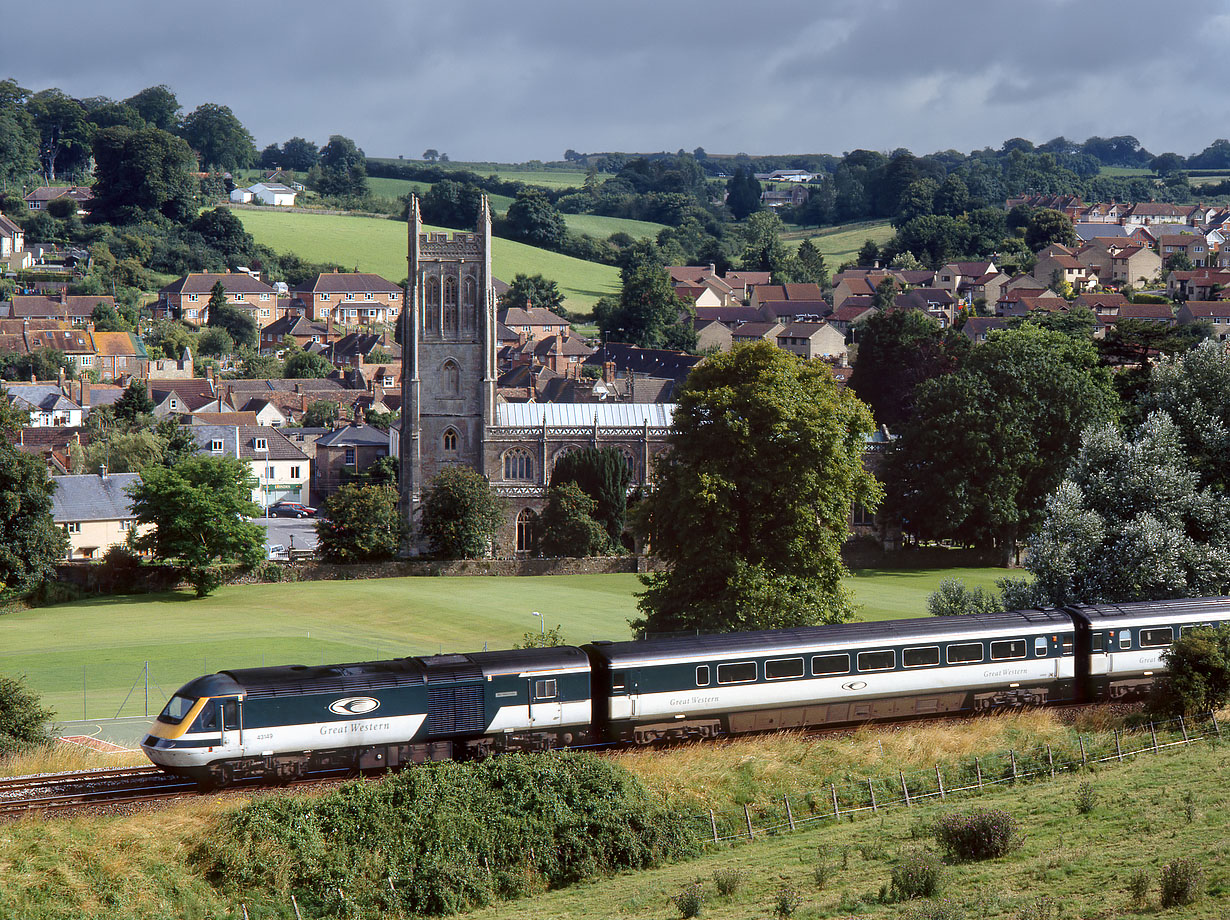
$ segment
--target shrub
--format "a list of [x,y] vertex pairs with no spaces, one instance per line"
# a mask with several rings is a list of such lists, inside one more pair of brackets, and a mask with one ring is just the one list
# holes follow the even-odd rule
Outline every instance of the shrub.
[[719,894],[724,897],[730,897],[740,888],[743,882],[743,871],[736,867],[715,870],[713,874],[715,886]]
[[1178,858],[1163,866],[1160,873],[1160,901],[1163,908],[1192,904],[1200,896],[1200,887],[1203,881],[1203,871],[1198,862],[1190,858]]
[[1001,857],[1023,844],[1024,837],[1015,818],[1000,809],[978,809],[968,813],[955,813],[942,816],[936,823],[935,836],[940,846],[955,859],[973,861]]
[[800,898],[798,892],[793,888],[784,884],[777,892],[774,902],[774,915],[781,920],[787,920],[794,915],[800,904]]
[[54,714],[43,706],[38,696],[26,686],[24,677],[11,678],[0,675],[0,757],[33,745],[46,744],[52,740],[46,727]]
[[1097,800],[1097,794],[1095,789],[1090,782],[1085,781],[1079,784],[1075,796],[1075,805],[1078,813],[1084,815],[1090,814],[1096,806]]
[[904,855],[900,863],[892,869],[890,894],[893,900],[903,901],[921,897],[932,897],[939,893],[942,883],[943,865],[938,855],[928,850],[915,850]]
[[1149,872],[1143,868],[1132,873],[1128,882],[1128,891],[1135,907],[1142,909],[1146,906],[1150,880]]
[[677,895],[672,900],[684,920],[700,916],[703,908],[704,894],[702,887],[698,882],[686,887]]
[[999,612],[1003,609],[1000,598],[993,593],[979,587],[968,587],[960,579],[948,578],[940,582],[936,591],[928,597],[928,610],[931,616],[968,615]]

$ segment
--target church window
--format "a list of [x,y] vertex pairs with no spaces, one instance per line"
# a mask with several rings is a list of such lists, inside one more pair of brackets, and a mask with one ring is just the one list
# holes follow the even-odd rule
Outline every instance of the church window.
[[450,358],[444,364],[442,370],[442,377],[443,391],[445,395],[456,396],[460,394],[460,370],[458,364]]
[[534,512],[529,509],[523,509],[518,514],[516,522],[516,552],[527,553],[533,550],[533,530],[535,518]]
[[456,453],[458,446],[458,437],[457,433],[454,429],[450,428],[443,434],[443,448],[446,453]]
[[463,323],[467,331],[473,331],[476,323],[476,282],[474,276],[468,275],[464,278],[463,297]]
[[521,448],[514,448],[506,453],[504,459],[504,479],[509,480],[533,480],[533,460],[528,450]]
[[445,278],[444,285],[444,334],[449,335],[455,335],[458,330],[458,316],[457,283],[456,278],[450,276]]
[[620,453],[623,458],[629,473],[629,481],[634,483],[638,481],[637,476],[637,466],[633,452],[627,448],[621,448]]
[[439,318],[440,285],[438,277],[432,276],[427,279],[426,290],[426,302],[423,307],[428,331],[438,333],[440,329]]

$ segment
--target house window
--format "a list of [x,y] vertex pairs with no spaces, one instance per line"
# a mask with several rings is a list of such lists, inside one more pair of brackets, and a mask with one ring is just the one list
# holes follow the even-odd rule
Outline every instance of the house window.
[[445,452],[454,453],[457,451],[458,439],[457,432],[450,428],[443,434],[443,448]]
[[528,450],[521,448],[515,448],[506,453],[504,459],[504,479],[509,480],[520,480],[527,481],[533,479],[533,460]]
[[321,299],[325,301],[327,301],[331,298],[329,293],[325,293],[321,295]]
[[356,464],[356,449],[353,447],[345,447],[344,462],[345,465],[352,466]]
[[81,355],[80,359],[82,366],[87,367],[92,366],[93,362],[93,356],[89,355]]
[[256,438],[253,445],[254,449],[259,452],[267,451],[268,449],[267,439],[263,438]]
[[260,296],[260,300],[263,301],[268,301],[269,297],[270,296],[266,293],[262,293]]
[[173,398],[170,401],[169,406],[171,410],[178,410],[178,401]]
[[270,314],[270,310],[266,308],[260,310],[260,316],[264,317],[268,317]]
[[347,292],[345,295],[345,301],[354,301],[354,294],[351,292]]
[[189,294],[188,297],[189,302],[197,302],[199,296],[195,294]]
[[81,529],[81,526],[80,522],[69,522],[64,525],[65,533],[74,534],[80,533]]
[[289,478],[294,479],[300,479],[300,466],[291,466],[289,469]]
[[399,299],[399,295],[396,293],[390,293],[388,298],[390,302],[394,302]]
[[516,524],[516,551],[521,552],[531,552],[533,548],[534,537],[533,528],[535,517],[534,511],[528,509],[524,509],[518,513]]
[[132,520],[121,520],[119,523],[120,529],[123,533],[131,530],[133,522]]
[[222,439],[212,439],[210,443],[210,450],[214,453],[222,453],[224,445]]
[[235,302],[243,302],[245,298],[245,295],[241,293],[233,295]]
[[394,378],[391,376],[386,376],[382,378],[382,385],[387,388],[388,387],[393,387],[395,384]]
[[266,479],[271,482],[275,477],[275,467],[271,466],[266,466]]

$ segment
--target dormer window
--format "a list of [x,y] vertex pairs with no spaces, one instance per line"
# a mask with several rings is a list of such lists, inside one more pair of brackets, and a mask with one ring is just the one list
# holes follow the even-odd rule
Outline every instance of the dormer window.
[[221,453],[225,447],[222,439],[212,439],[210,442],[210,449],[212,453]]
[[259,451],[268,451],[268,446],[267,439],[263,438],[256,438],[254,441],[254,450]]

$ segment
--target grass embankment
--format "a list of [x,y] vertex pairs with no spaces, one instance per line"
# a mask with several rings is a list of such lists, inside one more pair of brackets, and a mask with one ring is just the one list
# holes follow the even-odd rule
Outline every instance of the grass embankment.
[[[947,865],[943,894],[953,906],[945,917],[996,918],[1114,917],[1134,913],[1126,886],[1133,872],[1144,871],[1150,880],[1150,910],[1155,916],[1221,917],[1230,903],[1230,797],[1218,778],[1230,770],[1230,748],[1204,743],[1035,782],[1006,785],[859,818],[711,849],[704,856],[665,867],[599,878],[469,913],[474,920],[640,918],[674,920],[680,915],[669,899],[698,881],[706,895],[703,917],[716,920],[771,916],[777,892],[786,885],[801,898],[796,917],[902,917],[902,905],[880,903],[879,894],[902,855],[934,846],[927,827],[941,814],[981,807],[1003,808],[1019,821],[1026,838],[1020,850],[990,862]],[[216,843],[244,799],[233,797],[115,819],[28,820],[0,827],[0,916],[37,920],[86,916],[145,918],[238,915],[242,897],[252,917],[294,917],[289,899],[258,891],[235,891],[225,873],[209,884],[199,855],[206,839]],[[708,807],[741,815],[744,803],[756,811],[778,807],[784,794],[797,803],[811,791],[823,812],[830,781],[871,776],[893,779],[899,770],[943,768],[981,755],[985,763],[1010,748],[1021,752],[1072,745],[1074,730],[1049,713],[1023,713],[929,727],[905,726],[860,730],[849,737],[807,742],[788,735],[619,756],[614,762],[642,780],[655,801],[674,813],[695,814]],[[1178,856],[1192,857],[1204,867],[1203,900],[1194,907],[1156,913],[1159,868]],[[729,898],[716,895],[714,872],[738,869],[742,883]],[[1075,808],[1079,783],[1092,784],[1096,806],[1085,816]],[[1112,745],[1110,737],[1085,724],[1079,728],[1089,747]],[[306,803],[297,808],[307,827],[321,814],[341,814]],[[309,849],[275,854],[283,864],[315,858]],[[1054,899],[1049,913],[1026,914],[1040,895]],[[254,870],[288,882],[290,877],[273,863]],[[292,815],[297,809],[288,802],[274,810]],[[817,866],[828,878],[817,885]]]
[[[198,675],[219,669],[281,664],[353,661],[409,655],[511,647],[525,632],[540,629],[539,611],[547,627],[559,625],[566,642],[579,644],[596,639],[630,639],[628,620],[636,616],[637,577],[631,574],[502,578],[468,577],[379,579],[228,586],[199,601],[187,593],[86,599],[72,604],[21,611],[0,617],[0,674],[23,674],[62,719],[114,718],[127,696],[126,715],[144,714],[145,662],[149,662],[150,707],[155,712],[180,685]],[[861,619],[885,619],[925,615],[927,597],[944,577],[958,577],[971,586],[991,587],[1006,570],[990,569],[855,570],[848,581]]]
[[[234,209],[235,213],[258,243],[266,244],[278,252],[293,252],[308,261],[339,264],[362,271],[376,273],[396,283],[406,278],[407,227],[403,222],[385,219],[321,214]],[[586,314],[600,296],[619,293],[619,273],[617,268],[574,258],[512,241],[496,238],[492,244],[492,270],[496,277],[509,282],[518,273],[543,275],[556,281],[564,294],[566,308]]]

